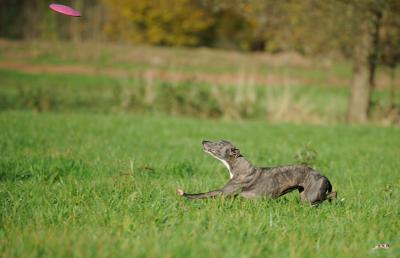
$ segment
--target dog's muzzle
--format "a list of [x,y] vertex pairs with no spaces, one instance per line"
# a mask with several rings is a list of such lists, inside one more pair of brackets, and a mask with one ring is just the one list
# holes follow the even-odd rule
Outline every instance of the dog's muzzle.
[[203,149],[203,150],[209,152],[210,151],[209,147],[210,148],[209,144],[212,142],[204,140],[202,141]]

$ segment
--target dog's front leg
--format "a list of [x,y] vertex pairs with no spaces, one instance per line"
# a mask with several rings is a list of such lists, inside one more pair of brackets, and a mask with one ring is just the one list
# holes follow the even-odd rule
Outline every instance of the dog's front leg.
[[182,190],[181,189],[177,189],[176,191],[178,195],[179,195],[188,199],[201,199],[217,197],[217,196],[221,196],[222,192],[221,190],[216,190],[204,193],[203,193],[192,194],[186,193]]
[[180,189],[177,189],[176,191],[178,195],[184,197],[188,199],[198,199],[211,198],[220,196],[227,197],[232,197],[236,195],[236,194],[240,192],[243,186],[241,182],[237,182],[237,181],[232,179],[221,189],[219,189],[204,193],[191,194],[187,193]]

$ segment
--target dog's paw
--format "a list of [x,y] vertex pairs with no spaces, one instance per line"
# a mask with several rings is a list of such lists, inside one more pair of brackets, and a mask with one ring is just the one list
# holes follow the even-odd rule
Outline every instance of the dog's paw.
[[387,243],[382,243],[377,245],[373,248],[372,248],[373,250],[382,249],[389,249],[390,247],[391,246]]
[[176,189],[176,191],[177,195],[182,196],[184,195],[184,191],[180,189]]

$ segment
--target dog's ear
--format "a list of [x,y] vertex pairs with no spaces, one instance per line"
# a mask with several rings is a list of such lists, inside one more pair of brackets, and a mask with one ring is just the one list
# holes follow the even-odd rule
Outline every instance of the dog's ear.
[[230,149],[230,156],[232,156],[236,158],[240,156],[240,150],[235,147],[234,147]]

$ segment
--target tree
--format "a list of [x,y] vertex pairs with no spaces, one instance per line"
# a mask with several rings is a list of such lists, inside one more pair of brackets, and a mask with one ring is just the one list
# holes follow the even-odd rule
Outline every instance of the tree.
[[372,12],[371,10],[367,9],[362,17],[354,23],[356,32],[354,39],[352,61],[353,59],[353,75],[350,98],[349,101],[347,118],[349,122],[363,122],[367,121],[371,100],[371,93],[374,82],[376,66],[376,57],[378,49],[378,31],[381,15],[381,11]]
[[202,40],[214,21],[212,17],[207,14],[196,1],[184,0],[152,0],[154,1],[140,0],[133,1],[127,0],[104,0],[106,4],[110,7],[111,18],[106,27],[106,31],[110,38],[118,39],[121,38],[134,43],[147,43],[159,45],[195,46],[205,44]]
[[381,41],[380,60],[381,63],[389,68],[391,81],[390,86],[390,102],[391,108],[395,108],[395,73],[397,65],[400,63],[400,1],[391,1],[390,6],[383,16],[382,21],[382,28],[380,32]]
[[253,51],[260,51],[277,52],[282,50],[285,46],[284,42],[286,42],[284,38],[285,35],[288,31],[290,21],[290,13],[288,10],[288,1],[282,1],[266,0],[262,1],[254,0],[247,0],[245,1],[239,1],[241,4],[240,14],[244,17],[247,22],[245,46],[246,44],[246,49]]

